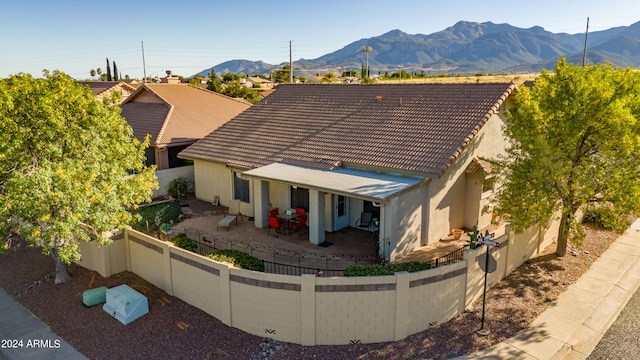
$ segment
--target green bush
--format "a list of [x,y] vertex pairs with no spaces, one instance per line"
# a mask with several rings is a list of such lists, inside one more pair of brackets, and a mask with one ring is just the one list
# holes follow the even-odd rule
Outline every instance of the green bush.
[[397,272],[407,271],[408,272],[416,272],[429,269],[431,268],[430,263],[420,262],[408,262],[404,263],[380,264],[377,265],[367,266],[360,265],[349,267],[344,271],[344,275],[348,277],[353,276],[377,276],[392,275]]
[[166,187],[167,193],[171,196],[175,198],[179,196],[186,197],[188,188],[188,180],[184,177],[179,177],[169,182]]
[[218,249],[207,255],[207,257],[217,261],[226,262],[230,263],[236,267],[249,270],[264,272],[264,265],[263,261],[247,253],[237,250],[222,249]]
[[183,249],[188,250],[194,252],[196,252],[198,248],[198,243],[195,241],[189,238],[186,235],[182,234],[174,238],[172,241],[174,245]]
[[630,224],[629,218],[616,213],[612,205],[604,204],[591,204],[584,209],[583,222],[594,222],[597,227],[608,230],[613,230],[617,232],[622,233]]
[[[133,214],[140,217],[138,221],[131,226],[135,229],[142,232],[153,233],[158,231],[161,224],[166,223],[176,222],[181,213],[180,206],[175,202],[168,202],[170,203],[165,203],[143,207],[132,211]],[[146,228],[148,223],[148,229]]]

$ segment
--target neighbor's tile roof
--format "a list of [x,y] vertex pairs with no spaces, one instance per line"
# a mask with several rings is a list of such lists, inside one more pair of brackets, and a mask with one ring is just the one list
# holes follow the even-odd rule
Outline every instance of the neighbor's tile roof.
[[493,84],[427,84],[337,85],[280,85],[274,93],[183,151],[179,156],[240,165],[250,168],[283,161],[296,161],[329,164],[338,162],[441,175],[514,89],[514,83],[497,83]]
[[120,81],[79,81],[78,83],[89,87],[93,95],[97,96],[101,96],[105,93],[109,93],[112,89],[117,91],[116,87],[120,87],[130,93],[136,90],[136,88],[124,82]]
[[[202,138],[232,118],[252,106],[243,99],[235,99],[203,89],[186,84],[145,84],[122,103],[122,115],[133,128],[135,138],[143,139],[147,134],[151,134],[151,144],[155,146],[185,144]],[[143,97],[146,93],[154,95],[158,102],[150,102]]]

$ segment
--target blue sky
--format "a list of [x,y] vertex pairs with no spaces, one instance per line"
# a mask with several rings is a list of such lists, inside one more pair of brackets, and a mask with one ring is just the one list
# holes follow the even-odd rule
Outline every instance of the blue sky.
[[271,64],[279,64],[289,60],[289,41],[292,41],[293,59],[312,59],[337,50],[356,40],[378,36],[396,28],[411,34],[430,34],[444,29],[461,20],[479,22],[507,23],[519,27],[541,26],[552,32],[585,33],[586,18],[590,16],[590,32],[618,26],[627,26],[640,21],[640,0],[597,1],[587,0],[526,1],[464,0],[452,1],[382,0],[325,0],[321,1],[261,0],[208,1],[188,0],[177,1],[103,0],[2,0],[0,28],[0,78],[25,71],[39,77],[43,69],[63,71],[78,79],[90,78],[89,70],[99,68],[106,69],[106,59],[115,60],[120,74],[138,78],[143,76],[142,41],[144,45],[147,75],[163,76],[168,68],[178,75],[188,76],[225,61],[234,59],[261,60]]

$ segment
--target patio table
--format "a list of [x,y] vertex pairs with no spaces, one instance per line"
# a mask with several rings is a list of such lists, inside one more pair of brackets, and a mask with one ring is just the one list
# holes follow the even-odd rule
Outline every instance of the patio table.
[[276,219],[277,218],[284,220],[286,225],[285,229],[289,231],[289,235],[290,234],[291,228],[291,224],[294,223],[297,218],[301,216],[298,214],[294,213],[290,214],[283,213],[281,214],[276,215]]

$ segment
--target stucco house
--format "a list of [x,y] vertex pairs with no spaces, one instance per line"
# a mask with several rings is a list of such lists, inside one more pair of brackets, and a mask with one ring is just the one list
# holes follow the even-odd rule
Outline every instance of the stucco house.
[[161,171],[183,167],[192,165],[183,159],[178,159],[177,154],[198,140],[202,138],[251,106],[247,101],[228,97],[214,92],[187,84],[173,83],[147,84],[142,85],[120,104],[122,109],[121,114],[133,129],[135,137],[141,140],[149,133],[151,143],[146,152],[147,165],[156,165],[160,184],[160,191],[157,195],[161,195],[167,182],[176,177],[183,176],[193,179],[193,168],[185,169],[181,172],[177,170],[167,175],[168,179],[163,178]]
[[503,134],[504,111],[514,104],[511,95],[515,88],[513,83],[485,84],[282,85],[278,86],[275,92],[181,152],[179,158],[193,160],[197,198],[210,201],[217,196],[225,206],[233,199],[241,200],[241,213],[253,216],[256,227],[267,228],[269,208],[304,208],[308,211],[309,241],[315,244],[324,243],[326,233],[356,226],[363,212],[373,214],[379,225],[369,229],[379,235],[379,253],[392,261],[422,246],[437,242],[457,228],[483,227],[490,223],[493,185],[488,161],[503,152],[507,144]]
[[123,81],[79,81],[78,83],[89,87],[93,95],[100,99],[110,94],[114,91],[118,92],[122,94],[122,101],[128,97],[132,93],[136,90],[136,87],[129,84]]

